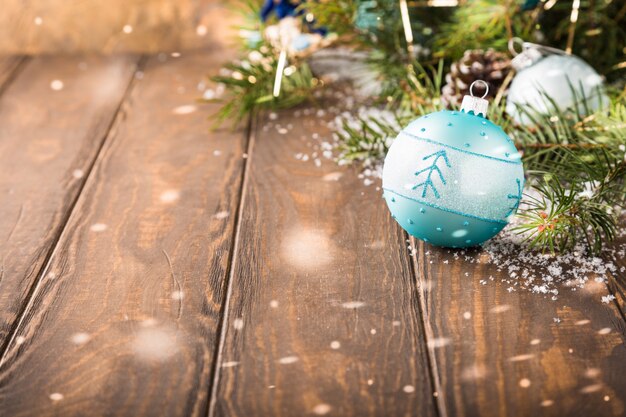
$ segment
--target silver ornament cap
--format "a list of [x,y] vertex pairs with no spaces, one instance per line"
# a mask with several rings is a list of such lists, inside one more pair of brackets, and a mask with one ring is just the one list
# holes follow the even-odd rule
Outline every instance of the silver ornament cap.
[[[567,55],[566,52],[558,49],[523,41],[521,38],[516,37],[509,39],[508,48],[512,55],[511,65],[516,72],[519,72],[524,69],[533,65],[548,55]],[[519,46],[521,52],[518,52],[516,46]]]
[[527,49],[512,58],[511,65],[514,70],[518,72],[527,67],[531,66],[542,58],[543,54],[537,49]]
[[[508,48],[513,56],[511,63],[512,68],[517,72],[532,65],[541,59],[544,56],[538,48],[534,47],[535,45],[524,41],[520,38],[514,37],[508,40]],[[520,52],[515,48],[519,46]]]
[[[475,80],[470,86],[470,95],[465,95],[462,102],[461,107],[461,111],[470,114],[470,113],[479,116],[486,117],[489,103],[485,98],[489,91],[489,86],[485,81],[481,80]],[[474,96],[473,90],[474,84],[481,83],[484,87],[485,91],[482,97],[478,97]]]

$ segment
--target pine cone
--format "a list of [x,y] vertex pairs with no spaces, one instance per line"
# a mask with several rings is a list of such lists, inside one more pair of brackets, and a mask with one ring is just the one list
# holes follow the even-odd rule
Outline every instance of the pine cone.
[[[446,107],[460,106],[463,96],[469,94],[469,90],[471,83],[477,80],[482,80],[488,83],[489,87],[489,91],[486,98],[494,98],[511,68],[510,59],[503,53],[497,52],[492,49],[484,50],[476,49],[478,50],[467,50],[459,61],[452,63],[450,71],[445,78],[446,84],[442,89],[442,94],[441,98],[443,103]],[[476,85],[474,89],[474,94],[481,97],[484,92],[481,86]]]

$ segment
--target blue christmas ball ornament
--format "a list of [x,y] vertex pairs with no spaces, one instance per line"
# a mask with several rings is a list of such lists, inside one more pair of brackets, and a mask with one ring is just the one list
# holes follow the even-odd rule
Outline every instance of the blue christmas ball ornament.
[[524,174],[521,156],[512,141],[501,128],[485,118],[488,102],[472,95],[465,97],[460,111],[440,111],[423,116],[410,123],[395,139],[385,159],[383,171],[384,197],[394,219],[412,236],[438,246],[458,248],[477,245],[493,237],[504,228],[515,213],[522,197]]
[[[592,67],[581,59],[557,49],[522,41],[518,38],[513,38],[509,43],[509,48],[515,56],[512,61],[512,65],[516,72],[508,93],[506,111],[516,122],[525,125],[533,124],[534,115],[547,115],[555,112],[555,105],[561,111],[575,110],[578,114],[586,115],[588,111],[595,112],[609,102],[608,98],[604,91],[603,79]],[[515,50],[515,44],[520,44],[523,50],[518,54]]]

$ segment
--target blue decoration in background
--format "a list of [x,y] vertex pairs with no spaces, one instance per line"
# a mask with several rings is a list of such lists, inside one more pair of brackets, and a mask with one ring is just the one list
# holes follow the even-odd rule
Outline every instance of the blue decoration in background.
[[439,246],[460,248],[477,245],[496,235],[508,222],[510,216],[515,213],[522,197],[524,178],[521,156],[511,140],[501,128],[480,115],[462,111],[444,111],[426,115],[413,121],[397,136],[386,157],[383,172],[384,197],[394,218],[412,236]]
[[293,3],[289,0],[266,0],[260,11],[261,18],[263,22],[266,22],[273,12],[274,12],[279,20],[289,16],[297,16],[302,14],[302,12],[297,10],[297,9],[301,2]]
[[[305,2],[304,1],[278,0],[265,0],[265,2],[261,8],[260,15],[262,21],[265,23],[274,12],[279,21],[287,17],[296,17],[304,15],[304,10],[298,7]],[[309,32],[318,34],[325,37],[328,31],[325,27],[316,27],[316,20],[309,21],[304,18],[304,23],[309,31]]]
[[540,2],[540,0],[524,0],[523,4],[522,5],[521,10],[526,11],[535,9],[539,4]]
[[381,18],[382,12],[379,8],[378,1],[374,0],[361,0],[357,2],[357,11],[355,21],[355,27],[364,31],[368,31],[376,29],[379,24],[379,19]]
[[307,49],[311,44],[308,36],[304,34],[299,34],[292,42],[292,47],[297,51],[302,51]]

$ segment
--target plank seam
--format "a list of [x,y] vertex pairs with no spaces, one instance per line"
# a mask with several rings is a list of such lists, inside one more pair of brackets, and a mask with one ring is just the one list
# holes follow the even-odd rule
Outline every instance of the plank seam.
[[613,303],[614,303],[621,317],[626,325],[626,314],[617,299],[621,296],[621,297],[626,298],[622,290],[618,281],[618,277],[615,274],[611,273],[609,274],[610,278],[606,284],[609,293],[614,297]]
[[[606,286],[609,294],[616,298],[612,300],[618,311],[620,316],[626,325],[626,313],[620,304],[619,298],[626,299],[626,295],[624,293],[620,284],[620,280],[623,276],[617,274],[609,271],[609,279],[607,279]],[[600,257],[606,262],[610,262],[619,266],[619,263],[614,256],[605,255]]]
[[[80,185],[77,193],[61,221],[59,230],[54,238],[36,278],[30,288],[15,319],[8,332],[8,336],[5,342],[0,348],[0,370],[4,364],[9,348],[16,337],[18,331],[22,326],[27,312],[31,309],[34,299],[38,292],[41,283],[50,266],[62,238],[66,231],[67,224],[71,218],[87,184],[93,173],[94,168],[102,156],[105,145],[111,141],[113,127],[120,122],[122,117],[121,110],[128,98],[137,81],[133,73],[119,102],[113,113],[113,116],[103,135],[94,157],[88,166],[85,173],[85,179]],[[141,54],[137,60],[135,72],[142,70],[147,58]]]
[[233,282],[235,255],[239,247],[240,235],[243,211],[245,203],[245,193],[248,187],[250,166],[253,155],[253,147],[256,136],[257,115],[253,114],[250,118],[247,125],[245,149],[247,156],[244,160],[241,178],[241,184],[238,204],[235,221],[234,236],[229,255],[227,277],[225,284],[226,290],[222,299],[221,318],[216,329],[216,333],[220,335],[216,343],[213,356],[214,360],[210,376],[209,399],[206,410],[204,414],[209,417],[214,415],[217,396],[217,389],[219,385],[219,365],[222,359],[222,353],[225,343],[228,318],[228,311],[233,288]]
[[31,59],[27,57],[21,56],[15,66],[10,70],[9,74],[2,84],[0,84],[0,95],[1,97],[4,93],[13,82],[17,78],[19,74],[30,60]]
[[[428,341],[433,338],[433,332],[426,319],[426,307],[425,298],[418,281],[417,275],[419,268],[416,254],[410,256],[412,262],[409,262],[414,281],[416,295],[418,300],[417,305],[420,316],[419,324],[423,342],[426,349],[426,355],[432,391],[437,394],[435,397],[435,409],[438,416],[443,417],[447,417],[447,412],[443,396],[441,384],[439,380],[437,362],[434,352],[428,345]],[[410,241],[415,248],[416,240],[403,231],[403,238],[412,240]],[[420,248],[419,253],[424,253],[424,242],[419,242]]]

